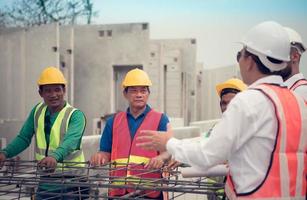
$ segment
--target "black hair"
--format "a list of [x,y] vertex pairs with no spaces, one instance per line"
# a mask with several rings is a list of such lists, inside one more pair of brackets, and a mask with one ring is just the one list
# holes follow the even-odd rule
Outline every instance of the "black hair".
[[[39,90],[42,91],[44,85],[39,85]],[[65,84],[60,84],[63,88],[64,90],[65,88]]]
[[221,97],[229,93],[233,93],[236,94],[240,92],[240,90],[232,88],[226,88],[222,90],[220,94],[220,98],[223,98]]
[[[128,88],[132,86],[128,86],[124,88],[124,92],[127,93],[128,92]],[[149,86],[146,86],[147,89],[150,94],[150,90]]]
[[[273,71],[273,72],[262,63],[257,55],[253,54],[246,50],[245,51],[244,56],[246,57],[251,56],[251,57],[255,62],[259,71],[263,74],[272,75],[281,75],[281,72],[279,71]],[[275,59],[271,57],[267,57],[269,56],[265,57],[271,62],[275,64],[281,64],[283,61]]]

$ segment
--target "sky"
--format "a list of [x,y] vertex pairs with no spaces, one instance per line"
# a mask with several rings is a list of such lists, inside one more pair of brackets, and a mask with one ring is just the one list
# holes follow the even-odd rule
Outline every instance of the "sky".
[[[237,51],[242,47],[237,42],[241,40],[242,36],[253,26],[264,21],[273,20],[281,24],[292,28],[298,31],[307,45],[307,0],[93,0],[94,8],[99,12],[99,16],[93,20],[96,23],[111,24],[117,23],[148,22],[150,25],[150,38],[155,39],[188,38],[196,38],[197,42],[197,61],[203,63],[205,69],[236,64],[235,56]],[[307,76],[307,51],[302,57],[301,63],[304,67],[303,72]]]
[[[108,24],[148,22],[150,27],[150,35],[151,39],[197,38],[197,61],[203,63],[205,69],[219,67],[236,64],[235,56],[237,51],[242,47],[237,42],[241,40],[242,36],[253,26],[264,21],[273,20],[281,24],[292,28],[299,32],[307,46],[307,0],[92,0],[94,4],[94,10],[98,11],[98,16],[93,19],[94,23],[99,24]],[[307,77],[307,51],[302,57],[301,63],[303,72]],[[8,2],[13,0],[0,0],[0,7]]]

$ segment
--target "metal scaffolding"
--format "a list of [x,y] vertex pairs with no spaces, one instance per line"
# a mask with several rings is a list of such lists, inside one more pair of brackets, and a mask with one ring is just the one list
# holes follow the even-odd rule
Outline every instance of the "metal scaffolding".
[[[110,173],[119,170],[128,170],[128,163],[108,163],[102,166],[91,166],[88,162],[82,163],[62,163],[57,167],[55,171],[42,167],[38,166],[37,161],[13,160],[7,160],[0,172],[0,199],[36,199],[39,197],[45,199],[149,199],[147,196],[150,192],[155,191],[168,192],[169,199],[174,199],[187,193],[193,194],[221,196],[224,194],[220,190],[224,188],[224,184],[209,181],[204,177],[200,178],[186,179],[182,178],[179,169],[171,170],[166,167],[159,169],[138,169],[138,177],[146,174],[156,172],[164,175],[160,178],[152,178],[118,177],[111,176]],[[120,197],[110,197],[107,191],[113,188],[134,190]],[[123,184],[110,184],[115,181],[125,182]],[[113,167],[120,164],[120,168]]]

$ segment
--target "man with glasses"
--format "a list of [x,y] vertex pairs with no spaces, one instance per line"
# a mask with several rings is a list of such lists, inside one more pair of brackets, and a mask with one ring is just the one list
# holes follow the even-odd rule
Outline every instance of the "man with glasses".
[[279,73],[286,68],[289,61],[290,45],[288,35],[282,26],[276,22],[268,21],[259,24],[251,29],[242,40],[243,47],[238,56],[238,60],[243,81],[249,86],[247,90],[239,93],[232,99],[231,103],[223,114],[221,121],[213,128],[211,136],[198,142],[192,142],[173,138],[170,130],[165,134],[159,134],[153,131],[143,131],[144,136],[139,137],[137,146],[149,149],[167,150],[177,160],[205,170],[226,160],[229,166],[229,172],[225,188],[228,199],[305,199],[306,193],[306,183],[304,167],[304,159],[306,162],[306,152],[307,116],[306,109],[303,99],[297,96],[283,85],[283,80]]
[[299,67],[300,63],[301,55],[305,52],[306,48],[303,43],[301,36],[294,30],[290,28],[286,27],[284,27],[288,34],[290,39],[291,48],[290,55],[290,61],[287,69],[289,69],[290,73],[288,73],[288,76],[284,77],[285,83],[289,89],[295,91],[295,92],[303,97],[306,102],[307,100],[307,81],[303,74],[301,73]]
[[[157,156],[161,153],[157,151],[146,151],[135,146],[135,138],[139,135],[141,130],[151,130],[166,131],[166,128],[169,121],[167,116],[150,108],[150,107],[147,103],[150,93],[149,88],[152,84],[146,72],[136,68],[128,72],[125,77],[122,84],[123,88],[123,94],[129,104],[129,106],[126,112],[120,112],[108,119],[100,141],[100,151],[91,157],[91,165],[103,165],[111,161],[113,167],[118,168],[125,168],[121,170],[113,170],[113,172],[109,175],[117,180],[111,180],[112,184],[117,185],[133,184],[135,181],[137,185],[139,178],[144,181],[148,178],[161,178],[161,174],[160,169],[164,163],[163,156]],[[109,189],[109,197],[128,195],[134,193],[135,191],[131,189],[123,189]],[[143,191],[138,195],[143,195],[147,198],[158,199],[163,199],[162,193],[158,191]],[[152,173],[144,172],[144,169],[151,169],[153,168],[157,168],[160,170],[157,170]],[[121,181],[117,179],[122,179]]]

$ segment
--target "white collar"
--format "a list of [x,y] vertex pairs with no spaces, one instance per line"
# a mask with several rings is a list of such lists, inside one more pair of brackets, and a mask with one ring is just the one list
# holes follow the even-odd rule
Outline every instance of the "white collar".
[[294,83],[301,79],[304,79],[304,75],[302,73],[298,73],[292,76],[283,83],[289,88],[293,85],[296,84]]
[[250,85],[249,87],[254,87],[260,84],[265,83],[271,83],[281,85],[283,86],[284,85],[282,77],[277,75],[270,75],[259,79]]

